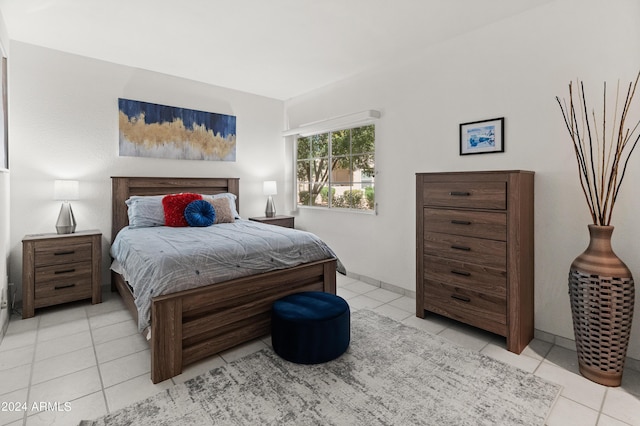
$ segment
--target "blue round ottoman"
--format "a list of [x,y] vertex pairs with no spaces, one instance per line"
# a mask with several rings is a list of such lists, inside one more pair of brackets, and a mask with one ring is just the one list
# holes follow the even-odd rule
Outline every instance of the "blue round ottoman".
[[272,308],[271,332],[273,349],[281,357],[292,362],[302,364],[314,364],[326,362],[335,359],[347,350],[350,340],[350,311],[347,302],[339,296],[323,292],[304,292],[292,294],[275,301]]

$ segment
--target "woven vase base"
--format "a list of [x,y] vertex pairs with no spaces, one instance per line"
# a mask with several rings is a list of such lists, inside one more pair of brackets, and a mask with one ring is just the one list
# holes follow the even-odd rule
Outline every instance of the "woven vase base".
[[607,386],[620,386],[631,329],[634,304],[634,282],[632,277],[616,278],[584,273],[571,268],[569,275],[569,291],[576,346],[580,373],[591,381]]
[[601,371],[583,364],[582,362],[579,362],[579,371],[581,375],[590,380],[594,382],[605,386],[612,387],[617,387],[621,385],[622,379],[622,372],[618,373],[609,373]]

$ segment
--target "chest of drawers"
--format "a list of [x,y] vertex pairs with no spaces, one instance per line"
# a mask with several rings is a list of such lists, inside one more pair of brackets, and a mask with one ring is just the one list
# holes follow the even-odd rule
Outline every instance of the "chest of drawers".
[[534,317],[534,238],[533,233],[534,195],[533,172],[516,170],[512,171],[427,173],[416,173],[416,314],[423,319],[426,312],[433,312],[506,337],[508,350],[519,354],[533,337]]
[[101,303],[101,233],[97,231],[84,231],[71,234],[49,234],[27,235],[23,240],[23,280],[22,284],[23,296],[23,318],[34,317],[35,309],[83,299],[91,299],[93,304]]

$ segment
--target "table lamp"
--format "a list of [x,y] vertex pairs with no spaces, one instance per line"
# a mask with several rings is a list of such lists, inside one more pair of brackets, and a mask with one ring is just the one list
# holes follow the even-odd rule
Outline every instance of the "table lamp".
[[276,212],[275,205],[272,196],[277,194],[277,186],[276,181],[264,181],[263,186],[263,194],[268,196],[265,212],[265,217],[274,217]]
[[79,182],[74,180],[54,180],[54,199],[63,201],[56,224],[56,229],[58,234],[67,234],[74,233],[76,228],[76,223],[69,200],[77,200],[79,197]]

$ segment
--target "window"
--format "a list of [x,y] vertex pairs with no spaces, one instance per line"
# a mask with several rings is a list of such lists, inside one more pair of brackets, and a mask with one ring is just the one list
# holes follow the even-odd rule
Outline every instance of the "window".
[[360,127],[322,133],[298,138],[296,152],[297,186],[297,206],[305,206],[375,212],[375,128],[373,124]]

